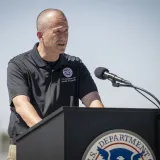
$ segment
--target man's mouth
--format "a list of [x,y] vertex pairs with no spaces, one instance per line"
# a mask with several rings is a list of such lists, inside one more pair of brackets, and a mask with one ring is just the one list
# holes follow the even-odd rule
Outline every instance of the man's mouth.
[[60,46],[64,46],[66,44],[57,44]]

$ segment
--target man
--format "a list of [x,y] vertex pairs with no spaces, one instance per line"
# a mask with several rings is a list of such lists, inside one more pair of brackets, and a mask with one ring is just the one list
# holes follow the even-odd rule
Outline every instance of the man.
[[78,106],[79,98],[86,107],[98,107],[102,108],[104,107],[102,103],[95,84],[89,72],[81,60],[77,57],[71,56],[65,53],[64,54],[68,39],[68,23],[66,18],[63,12],[57,9],[46,9],[39,14],[37,18],[37,35],[39,42],[35,44],[32,50],[28,51],[13,58],[9,61],[7,71],[7,83],[9,95],[11,110],[10,122],[8,130],[9,135],[11,139],[11,144],[9,149],[8,160],[16,160],[16,146],[15,137],[42,120],[42,119],[50,114],[62,106]]

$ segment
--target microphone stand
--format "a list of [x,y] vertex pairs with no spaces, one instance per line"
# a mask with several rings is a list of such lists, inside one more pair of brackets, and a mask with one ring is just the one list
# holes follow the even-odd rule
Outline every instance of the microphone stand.
[[111,83],[112,81],[112,86],[115,87],[122,87],[120,86],[125,87],[129,87],[133,88],[137,90],[137,89],[142,91],[146,93],[151,96],[151,97],[155,99],[155,101],[159,104],[157,105],[147,97],[140,92],[138,91],[140,93],[153,103],[157,106],[158,109],[160,109],[159,105],[160,107],[160,101],[157,99],[159,98],[157,98],[151,93],[144,89],[137,86],[132,85],[129,81],[126,85],[124,82],[124,84],[116,82],[117,81],[113,79],[111,80],[110,78]]
[[[158,110],[157,116],[155,120],[156,128],[155,134],[157,138],[157,141],[155,141],[156,149],[157,147],[156,151],[157,155],[160,154],[159,145],[160,140],[159,136],[160,130],[160,106],[159,108],[160,104],[160,101],[151,93],[144,89],[137,86],[131,85],[133,84],[128,81],[125,81],[125,83],[122,83],[116,82],[116,79],[112,79],[112,80],[110,78],[111,83],[112,82],[112,86],[115,87],[122,87],[120,86],[125,87],[129,87],[133,88],[141,94],[150,101],[157,106]],[[158,105],[151,100],[149,98],[139,91],[137,90],[140,90],[146,93],[155,99],[155,100],[158,104]]]

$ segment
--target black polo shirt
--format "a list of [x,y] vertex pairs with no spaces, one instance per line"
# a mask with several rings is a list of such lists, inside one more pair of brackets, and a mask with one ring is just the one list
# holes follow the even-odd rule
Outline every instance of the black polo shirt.
[[57,62],[53,66],[43,60],[40,56],[37,50],[38,43],[36,43],[33,49],[27,52],[21,54],[11,59],[8,64],[7,73],[7,83],[9,94],[11,113],[9,126],[8,130],[10,138],[20,134],[28,128],[28,127],[22,119],[16,112],[12,100],[15,96],[20,95],[25,95],[29,97],[31,103],[36,110],[40,117],[43,118],[50,114],[62,106],[79,106],[79,99],[82,99],[84,96],[93,91],[97,91],[97,88],[88,70],[81,60],[77,57],[71,56],[67,54],[61,54]]

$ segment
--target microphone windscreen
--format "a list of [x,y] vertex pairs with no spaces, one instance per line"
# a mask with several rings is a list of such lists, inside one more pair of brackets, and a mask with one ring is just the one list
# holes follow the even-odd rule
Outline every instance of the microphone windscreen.
[[94,73],[97,78],[104,80],[106,79],[104,76],[104,72],[109,72],[109,70],[103,67],[99,67],[95,69]]

